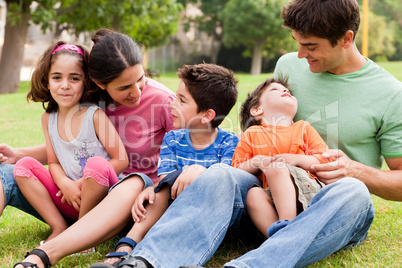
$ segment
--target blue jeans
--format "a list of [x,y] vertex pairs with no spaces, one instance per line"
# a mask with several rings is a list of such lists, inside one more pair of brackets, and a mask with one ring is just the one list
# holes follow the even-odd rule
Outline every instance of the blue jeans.
[[3,187],[5,202],[4,208],[9,205],[17,208],[43,221],[41,217],[26,199],[20,191],[16,182],[14,178],[13,173],[14,165],[6,164],[0,164],[0,174],[1,182]]
[[[260,183],[256,177],[246,172],[223,165],[218,164],[212,166],[183,191],[160,219],[131,253],[132,256],[140,256],[146,259],[155,267],[178,267],[182,265],[204,265],[214,253],[222,241],[229,227],[236,228],[240,225],[240,217],[246,215],[245,206],[246,195],[249,188],[254,184]],[[306,210],[300,214],[287,226],[268,239],[258,248],[225,265],[237,267],[302,267],[322,259],[336,251],[349,246],[359,246],[367,236],[367,232],[374,218],[374,208],[368,190],[362,182],[352,178],[345,178],[333,184],[326,186],[315,196]]]

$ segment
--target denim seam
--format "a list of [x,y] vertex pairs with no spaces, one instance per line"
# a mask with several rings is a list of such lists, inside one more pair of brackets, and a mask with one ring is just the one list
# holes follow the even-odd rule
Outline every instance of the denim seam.
[[197,265],[202,265],[205,261],[206,263],[207,258],[210,254],[215,246],[218,240],[222,235],[222,233],[225,234],[228,228],[229,224],[230,223],[224,225],[224,226],[215,237],[211,246],[205,253],[201,258]]

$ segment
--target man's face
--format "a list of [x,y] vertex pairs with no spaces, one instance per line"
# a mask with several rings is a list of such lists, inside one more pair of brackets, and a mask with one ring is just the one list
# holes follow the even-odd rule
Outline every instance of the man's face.
[[341,74],[343,68],[345,63],[345,58],[342,45],[340,40],[333,48],[329,40],[313,36],[309,37],[305,37],[295,31],[292,31],[293,37],[299,44],[298,57],[301,58],[306,58],[309,65],[310,71],[314,73],[329,72],[335,74]]

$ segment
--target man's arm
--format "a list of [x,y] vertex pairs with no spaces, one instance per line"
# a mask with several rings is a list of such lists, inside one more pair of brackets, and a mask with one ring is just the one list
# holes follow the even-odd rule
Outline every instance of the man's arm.
[[345,177],[353,177],[363,182],[367,187],[371,193],[388,200],[398,201],[402,201],[402,158],[386,158],[386,161],[391,170],[385,171],[370,167],[350,159],[340,150],[330,150],[322,155],[328,158],[333,157],[337,160],[326,164],[316,165],[312,166],[320,180],[327,185]]
[[45,143],[40,145],[30,147],[20,148],[13,148],[6,144],[0,144],[0,163],[3,163],[14,164],[20,159],[26,156],[29,156],[34,158],[44,165],[47,164],[47,160],[46,147]]

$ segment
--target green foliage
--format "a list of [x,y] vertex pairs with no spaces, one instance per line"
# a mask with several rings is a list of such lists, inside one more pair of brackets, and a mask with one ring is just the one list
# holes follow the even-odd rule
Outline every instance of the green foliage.
[[[402,60],[402,6],[400,0],[369,0],[369,11],[376,14],[369,14],[369,56],[375,59],[379,57],[390,60]],[[362,8],[362,0],[359,0],[360,7]],[[356,37],[359,38],[359,33]]]
[[[174,0],[155,0],[151,1],[147,0],[85,0],[75,3],[76,1],[69,0],[64,2],[60,8],[68,11],[59,14],[57,18],[58,23],[64,27],[67,25],[71,30],[77,34],[81,32],[95,30],[103,27],[110,28],[127,33],[136,39],[140,43],[148,47],[152,47],[167,43],[168,37],[176,32],[182,5]],[[73,5],[75,5],[74,9],[68,9]]]
[[[394,32],[396,31],[398,27],[394,21],[387,22],[385,17],[377,15],[369,11],[369,57],[376,61],[381,60],[386,61],[388,57],[391,57],[396,52],[395,43],[395,36]],[[356,35],[356,43],[358,47],[362,47],[362,34],[361,32]]]
[[[242,0],[229,0],[223,11],[224,31],[224,40],[225,46],[231,46],[231,44],[242,44],[250,48],[253,47],[256,41],[264,40],[270,49],[266,54],[272,56],[279,51],[280,46],[277,46],[278,43],[282,43],[284,49],[288,46],[282,40],[289,40],[289,32],[282,28],[282,20],[280,17],[280,11],[285,1],[267,0],[244,1]],[[241,16],[239,16],[239,11],[241,11]]]
[[17,1],[18,0],[8,0],[7,2],[6,0],[7,6],[7,11],[6,18],[9,23],[14,26],[16,25],[20,25],[22,22],[22,18],[24,13],[30,13],[30,9],[29,8],[32,2],[32,0]]

